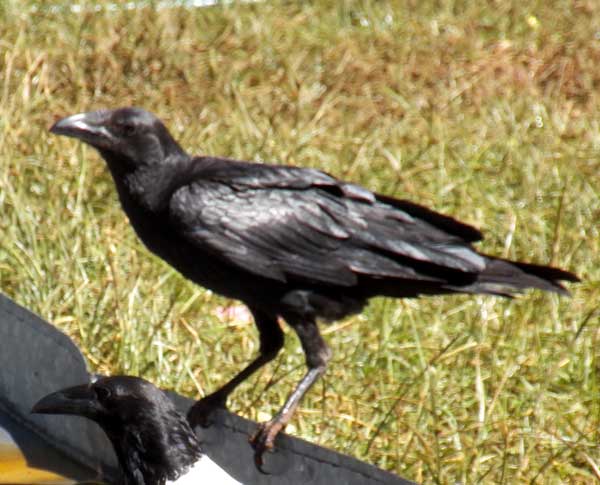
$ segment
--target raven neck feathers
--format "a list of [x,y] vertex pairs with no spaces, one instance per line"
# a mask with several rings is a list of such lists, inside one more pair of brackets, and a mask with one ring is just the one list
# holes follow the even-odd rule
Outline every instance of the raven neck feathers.
[[107,425],[103,426],[115,450],[124,478],[124,485],[163,485],[169,481],[174,481],[187,472],[203,456],[200,444],[194,432],[184,417],[174,410],[163,410],[159,413],[149,408],[147,415],[141,417],[136,424]]
[[164,210],[168,205],[171,195],[180,187],[189,181],[190,169],[192,159],[186,155],[170,157],[159,164],[143,166],[138,167],[132,170],[126,170],[127,163],[110,157],[103,154],[114,180],[122,205],[126,208],[134,204],[154,213]]

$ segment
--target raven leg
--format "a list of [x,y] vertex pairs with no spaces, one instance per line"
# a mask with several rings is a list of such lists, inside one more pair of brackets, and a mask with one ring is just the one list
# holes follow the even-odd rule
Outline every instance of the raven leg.
[[223,386],[218,390],[196,402],[188,412],[188,420],[193,427],[198,425],[205,426],[209,425],[209,419],[211,412],[218,408],[225,408],[227,398],[235,388],[257,370],[275,358],[282,347],[284,342],[284,335],[276,318],[255,309],[250,308],[259,331],[260,347],[260,353],[258,357]]
[[332,353],[321,336],[315,321],[292,324],[299,337],[306,356],[307,372],[287,399],[284,405],[271,420],[261,425],[255,435],[250,439],[255,449],[255,460],[258,466],[262,465],[262,456],[265,451],[273,448],[275,438],[279,432],[283,430],[292,417],[304,395],[316,381],[325,372],[327,364],[331,357]]

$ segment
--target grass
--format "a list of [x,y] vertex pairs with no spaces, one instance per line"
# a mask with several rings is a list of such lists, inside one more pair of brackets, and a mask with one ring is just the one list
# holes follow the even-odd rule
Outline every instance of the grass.
[[[138,104],[156,112],[190,152],[316,167],[381,192],[418,201],[484,229],[482,250],[507,257],[564,267],[577,273],[584,281],[572,287],[572,299],[532,292],[514,301],[489,297],[445,297],[398,301],[375,299],[364,314],[322,329],[335,354],[327,375],[306,397],[288,432],[354,456],[414,480],[427,483],[589,483],[600,479],[600,120],[600,32],[593,1],[409,1],[270,2],[190,10],[178,8],[115,10],[100,2],[83,3],[82,13],[25,1],[6,0],[0,9],[0,290],[57,325],[79,344],[95,372],[140,374],[160,385],[194,397],[218,388],[258,351],[254,326],[233,302],[190,284],[140,246],[119,207],[113,185],[98,154],[78,142],[49,135],[47,128],[56,117],[96,108]],[[265,419],[281,405],[292,384],[303,373],[303,358],[296,337],[287,331],[285,353],[231,396],[230,409],[253,419]]]

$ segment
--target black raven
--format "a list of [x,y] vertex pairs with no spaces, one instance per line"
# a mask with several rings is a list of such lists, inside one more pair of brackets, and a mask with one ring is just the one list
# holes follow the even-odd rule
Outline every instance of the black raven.
[[191,423],[201,423],[215,406],[224,406],[227,396],[246,378],[277,355],[284,341],[277,317],[282,317],[297,333],[305,353],[308,370],[279,412],[253,437],[258,459],[264,450],[272,447],[276,434],[287,424],[304,394],[323,373],[332,354],[318,331],[316,319],[335,320],[361,311],[368,299],[377,295],[397,297],[455,293],[480,293],[509,296],[529,287],[566,294],[560,280],[579,281],[574,274],[555,268],[506,260],[478,253],[470,244],[481,239],[481,233],[470,226],[416,204],[378,194],[313,169],[255,163],[205,156],[193,157],[185,153],[156,116],[136,107],[79,114],[58,121],[51,129],[53,133],[75,137],[96,148],[109,165],[123,209],[143,244],[189,279],[216,292],[243,301],[252,312],[260,335],[260,355],[222,388],[199,401],[190,412]]
[[180,414],[167,396],[148,381],[137,377],[123,376],[99,378],[93,382],[57,391],[42,398],[34,406],[31,412],[42,414],[68,414],[81,416],[93,420],[102,428],[113,445],[123,476],[125,485],[163,485],[174,484],[181,485],[212,484],[241,485],[203,453],[199,441],[185,417]]

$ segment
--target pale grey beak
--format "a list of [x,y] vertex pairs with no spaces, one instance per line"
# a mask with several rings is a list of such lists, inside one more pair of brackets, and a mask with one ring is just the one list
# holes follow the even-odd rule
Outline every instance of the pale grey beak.
[[110,113],[106,111],[93,111],[95,112],[82,113],[70,116],[62,119],[57,122],[50,128],[50,132],[55,134],[68,136],[79,139],[95,147],[100,148],[109,147],[114,141],[114,137],[106,127]]

